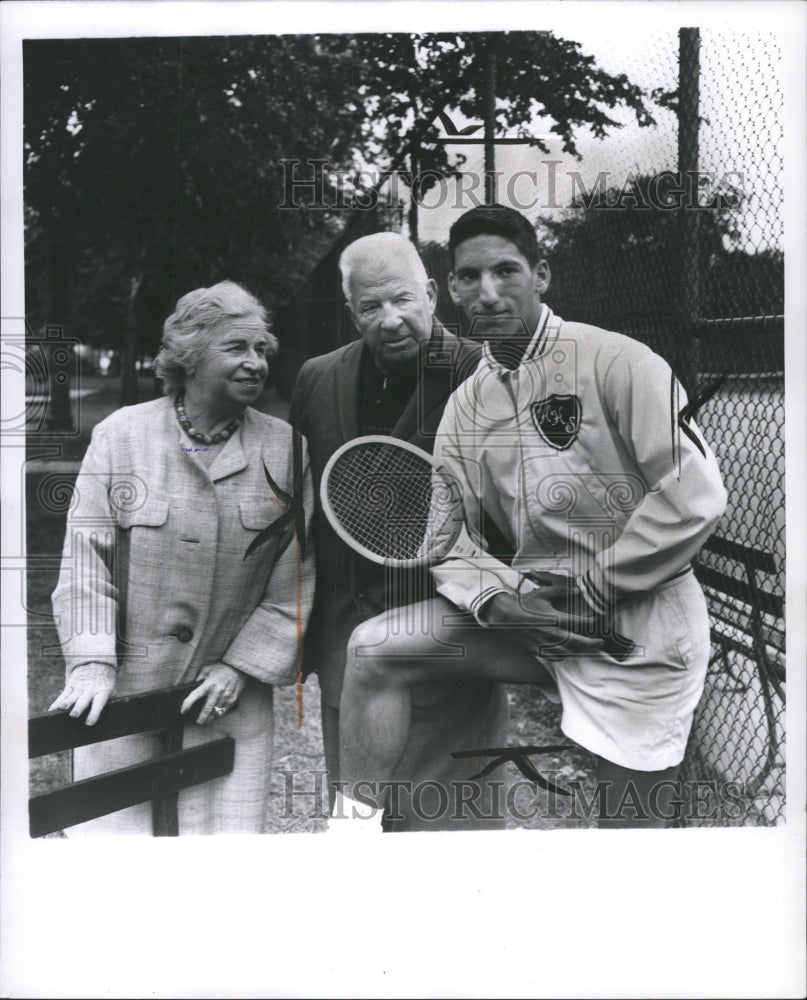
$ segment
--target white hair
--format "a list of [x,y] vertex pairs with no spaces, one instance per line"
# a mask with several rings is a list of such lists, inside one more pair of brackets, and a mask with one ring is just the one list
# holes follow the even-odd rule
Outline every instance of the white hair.
[[351,303],[351,278],[354,270],[370,263],[376,266],[380,263],[394,263],[396,267],[408,266],[415,277],[425,285],[429,280],[426,270],[414,244],[399,233],[381,232],[362,237],[347,246],[342,253],[339,260],[339,266],[342,278],[342,288],[346,300]]
[[230,322],[243,318],[257,319],[266,332],[267,342],[266,358],[272,357],[278,350],[278,341],[266,326],[266,312],[262,304],[243,287],[231,281],[223,281],[213,286],[194,290],[179,299],[174,313],[165,321],[161,348],[155,362],[155,375],[163,384],[163,394],[174,395],[183,389],[188,373],[214,339]]

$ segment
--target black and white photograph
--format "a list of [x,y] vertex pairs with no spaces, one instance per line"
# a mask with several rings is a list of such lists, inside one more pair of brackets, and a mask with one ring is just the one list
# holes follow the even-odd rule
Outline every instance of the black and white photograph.
[[218,997],[259,996],[793,996],[804,993],[805,405],[805,10],[797,3],[418,3],[262,3],[6,3],[3,13],[3,812],[3,996]]

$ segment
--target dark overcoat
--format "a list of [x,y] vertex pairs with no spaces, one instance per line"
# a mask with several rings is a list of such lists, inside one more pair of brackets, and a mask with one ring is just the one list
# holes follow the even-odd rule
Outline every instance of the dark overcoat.
[[[421,569],[394,574],[354,553],[332,530],[318,500],[322,474],[330,456],[344,443],[359,436],[359,384],[363,343],[360,339],[322,356],[311,358],[301,368],[294,388],[289,419],[308,441],[316,503],[313,532],[318,569],[313,611],[304,643],[304,672],[317,672],[325,706],[339,710],[347,645],[352,631],[360,623],[394,606],[426,599],[434,594],[430,573]],[[502,685],[471,681],[463,685],[452,683],[421,685],[413,692],[413,716],[408,749],[395,777],[412,782],[464,780],[481,766],[479,761],[452,761],[449,754],[454,750],[483,746],[500,746],[506,738],[507,714],[506,688]],[[438,325],[430,342],[421,346],[419,384],[392,431],[392,435],[431,452],[446,401],[457,386],[477,368],[481,346],[458,338]]]

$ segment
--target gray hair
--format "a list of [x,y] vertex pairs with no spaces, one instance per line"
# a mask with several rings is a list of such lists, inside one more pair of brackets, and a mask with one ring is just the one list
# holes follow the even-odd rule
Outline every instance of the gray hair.
[[346,302],[351,303],[350,280],[355,269],[369,262],[377,264],[381,261],[394,261],[399,266],[403,261],[410,266],[415,277],[425,285],[429,281],[427,272],[414,244],[399,233],[381,232],[362,237],[347,246],[340,256],[339,265],[342,278],[342,287]]
[[259,301],[241,286],[231,281],[223,281],[213,286],[194,290],[179,298],[174,312],[164,323],[161,348],[154,365],[156,377],[163,382],[163,393],[171,397],[183,389],[188,374],[218,333],[233,320],[248,317],[258,319],[265,329],[268,343],[266,357],[275,356],[279,347],[277,339],[267,329],[266,311]]

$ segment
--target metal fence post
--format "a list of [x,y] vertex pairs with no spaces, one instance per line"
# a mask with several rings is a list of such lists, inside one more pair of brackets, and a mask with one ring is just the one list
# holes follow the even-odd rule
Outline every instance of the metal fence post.
[[679,36],[678,169],[684,195],[682,200],[680,226],[679,303],[680,330],[677,348],[681,376],[690,399],[697,389],[699,370],[699,350],[697,323],[700,317],[702,286],[700,242],[700,213],[698,203],[699,138],[700,32],[698,28],[680,28]]

